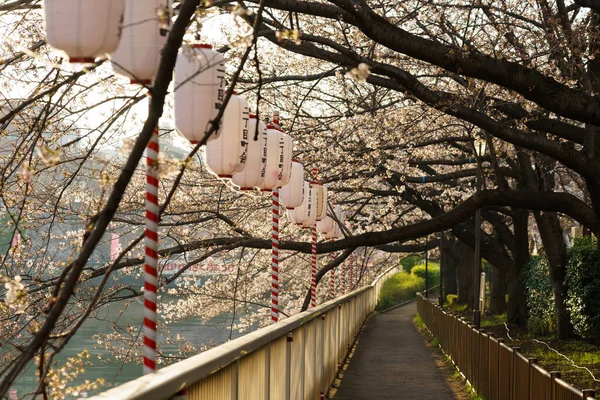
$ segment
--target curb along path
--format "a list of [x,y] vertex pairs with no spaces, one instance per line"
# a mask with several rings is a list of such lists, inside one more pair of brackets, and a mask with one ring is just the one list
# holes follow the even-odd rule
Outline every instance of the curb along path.
[[455,399],[442,371],[437,366],[430,349],[426,347],[423,337],[414,327],[412,320],[416,313],[416,301],[385,313],[376,314],[369,319],[359,339],[356,349],[333,400],[361,400],[414,399]]

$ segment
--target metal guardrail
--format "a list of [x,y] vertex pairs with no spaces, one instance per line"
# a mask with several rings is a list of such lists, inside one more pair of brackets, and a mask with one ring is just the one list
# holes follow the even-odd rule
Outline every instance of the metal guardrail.
[[379,298],[383,282],[390,276],[400,271],[400,267],[392,267],[377,277],[371,285],[356,290],[346,295],[256,331],[197,355],[111,389],[91,398],[98,400],[116,399],[123,400],[148,399],[157,400],[170,398],[183,389],[187,389],[187,399],[219,400],[224,399],[245,399],[249,400],[270,399],[318,399],[328,391],[338,372],[366,317],[372,313]]
[[462,319],[447,312],[418,294],[417,299],[417,307],[419,315],[434,337],[436,337],[442,350],[449,356],[456,367],[470,383],[479,396],[488,400],[576,400],[583,399],[594,400],[595,392],[591,390],[580,391],[560,379],[560,371],[549,372],[538,366],[536,358],[528,358],[519,352],[519,347],[508,347],[502,338],[494,338],[492,334],[482,329],[478,330]]

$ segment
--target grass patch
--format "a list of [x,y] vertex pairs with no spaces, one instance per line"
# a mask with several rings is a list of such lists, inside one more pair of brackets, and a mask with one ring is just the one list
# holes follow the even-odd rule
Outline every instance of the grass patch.
[[481,325],[483,327],[488,327],[500,325],[503,325],[506,320],[507,315],[508,314],[504,313],[503,314],[495,315],[486,315],[482,318]]
[[419,314],[417,313],[414,320],[417,325],[419,329],[423,330],[427,330],[428,332],[427,328]]

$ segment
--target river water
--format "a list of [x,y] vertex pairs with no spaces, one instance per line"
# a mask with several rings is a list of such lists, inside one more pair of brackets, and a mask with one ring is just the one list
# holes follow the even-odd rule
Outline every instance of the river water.
[[[96,319],[88,319],[58,357],[58,361],[65,361],[68,357],[73,357],[87,349],[91,356],[90,360],[93,365],[86,367],[85,373],[77,377],[70,386],[74,386],[82,383],[86,380],[93,381],[98,378],[104,378],[106,382],[101,391],[105,390],[111,386],[117,385],[136,378],[142,375],[141,359],[139,364],[133,364],[117,362],[113,363],[106,363],[99,360],[98,355],[103,360],[113,359],[112,354],[103,348],[96,348],[97,341],[91,337],[95,334],[112,332],[112,322],[118,320],[119,327],[129,324],[137,327],[141,326],[143,315],[143,307],[141,303],[131,301],[126,308],[124,302],[104,306],[98,314]],[[225,342],[229,337],[231,321],[231,315],[223,314],[202,325],[199,318],[189,319],[168,325],[170,336],[174,337],[178,334],[185,337],[198,349],[204,344]],[[19,398],[29,397],[25,394],[35,391],[37,387],[37,381],[33,364],[22,376],[13,388],[17,393]],[[176,354],[175,346],[162,346],[163,352]],[[243,334],[234,331],[231,338],[237,338]],[[165,343],[165,337],[159,333],[159,343]],[[95,393],[90,392],[75,398],[90,396]],[[119,314],[124,310],[123,315]]]

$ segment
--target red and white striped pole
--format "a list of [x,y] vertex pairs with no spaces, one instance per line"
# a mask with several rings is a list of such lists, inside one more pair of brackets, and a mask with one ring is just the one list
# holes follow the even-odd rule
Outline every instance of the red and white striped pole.
[[341,287],[341,294],[344,295],[346,290],[346,285],[345,270],[345,266],[343,263],[341,266],[340,264],[341,270],[341,279],[340,283]]
[[[330,269],[330,298],[332,301],[335,297],[335,268]],[[333,262],[335,258],[335,253],[331,251],[330,256],[330,261]],[[331,243],[334,240],[330,240]]]
[[[311,257],[311,307],[316,307],[317,303],[316,296],[316,286],[317,264],[317,255],[316,250],[317,240],[317,236],[316,221],[311,230],[312,236],[312,244],[311,248],[312,252]],[[314,167],[312,169],[313,176],[315,181],[317,180],[318,168]],[[317,206],[315,203],[315,209]]]
[[353,276],[354,262],[353,255],[350,256],[349,265],[349,292],[351,292],[354,288]]
[[[279,195],[279,189],[272,189],[272,241],[271,280],[271,319],[272,323],[278,322],[279,318],[279,216],[280,212]],[[280,127],[279,122],[279,111],[273,111],[273,125],[278,128]]]
[[157,271],[158,261],[158,224],[159,216],[158,193],[159,181],[158,172],[159,139],[157,126],[154,131],[150,141],[147,146],[146,211],[145,242],[145,265],[144,288],[144,310],[143,333],[143,373],[147,374],[156,372],[157,326],[157,299],[158,277]]
[[272,189],[272,253],[271,268],[272,272],[271,281],[271,317],[272,323],[278,322],[279,316],[279,213],[280,209],[279,200],[279,189]]

